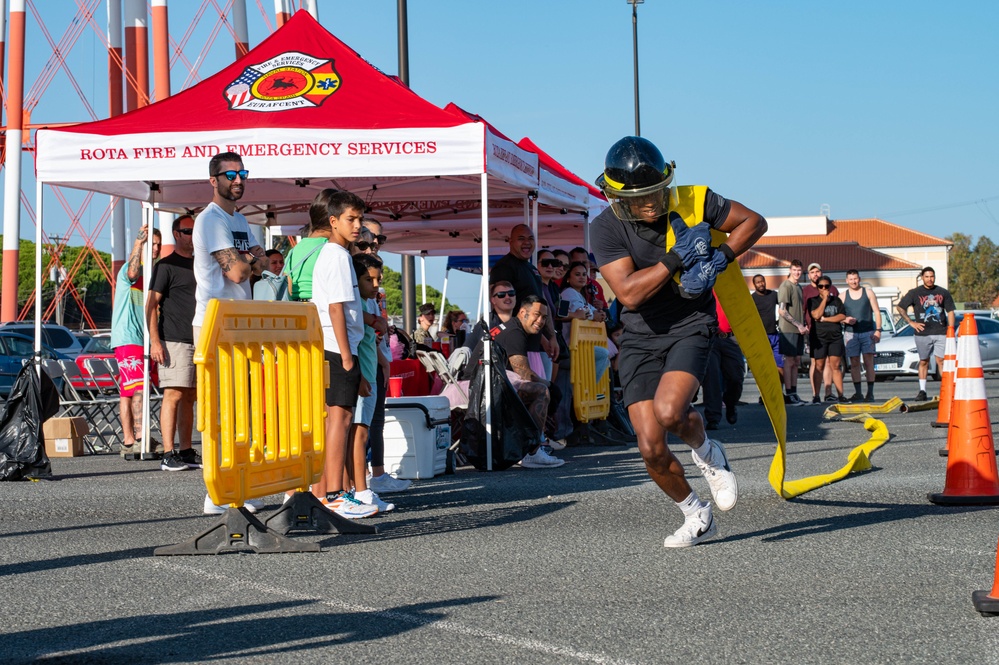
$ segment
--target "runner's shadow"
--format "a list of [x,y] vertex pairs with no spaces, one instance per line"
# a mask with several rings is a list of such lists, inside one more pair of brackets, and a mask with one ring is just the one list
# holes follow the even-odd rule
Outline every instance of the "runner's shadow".
[[982,511],[991,509],[986,506],[950,506],[944,507],[931,504],[907,504],[903,505],[860,502],[818,500],[797,498],[791,499],[794,503],[810,505],[818,507],[844,507],[858,510],[871,509],[866,512],[856,512],[845,515],[836,515],[826,516],[778,525],[764,529],[725,537],[715,542],[734,542],[747,539],[758,538],[765,542],[778,542],[820,533],[825,533],[919,518],[930,515],[939,515]]

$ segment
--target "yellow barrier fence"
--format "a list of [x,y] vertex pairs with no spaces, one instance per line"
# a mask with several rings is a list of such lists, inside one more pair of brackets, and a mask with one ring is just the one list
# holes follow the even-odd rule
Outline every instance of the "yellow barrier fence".
[[[329,370],[324,358],[323,335],[316,307],[309,303],[210,300],[193,360],[197,368],[198,413],[197,426],[202,433],[203,474],[210,499],[217,504],[232,504],[219,523],[184,543],[156,549],[155,555],[212,554],[246,548],[257,552],[319,551],[318,543],[297,543],[259,521],[242,507],[247,500],[296,489],[295,500],[284,503],[278,514],[296,513],[299,522],[316,526],[317,516],[339,529],[334,518],[339,518],[325,509],[307,490],[309,485],[320,480],[325,462],[325,390],[329,382]],[[285,515],[284,524],[289,531],[296,514]]]
[[576,417],[582,423],[604,419],[609,415],[610,405],[610,371],[605,372],[603,378],[598,382],[596,377],[594,348],[598,346],[607,348],[606,327],[604,323],[575,319],[572,323],[569,343],[570,351],[570,379],[573,389],[573,404]]
[[246,500],[289,490],[304,489],[321,478],[324,465],[325,431],[325,388],[330,380],[324,358],[323,337],[316,307],[309,303],[214,301],[209,303],[194,359],[198,376],[198,428],[202,433],[203,472],[209,495],[216,504],[242,505]]

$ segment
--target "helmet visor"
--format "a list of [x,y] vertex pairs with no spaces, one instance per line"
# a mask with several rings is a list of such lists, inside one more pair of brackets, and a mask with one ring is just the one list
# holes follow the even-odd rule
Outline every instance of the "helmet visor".
[[669,200],[673,194],[673,188],[669,187],[667,183],[661,183],[641,190],[618,191],[608,188],[604,189],[605,194],[616,217],[624,221],[630,221],[650,223],[655,221],[669,210]]

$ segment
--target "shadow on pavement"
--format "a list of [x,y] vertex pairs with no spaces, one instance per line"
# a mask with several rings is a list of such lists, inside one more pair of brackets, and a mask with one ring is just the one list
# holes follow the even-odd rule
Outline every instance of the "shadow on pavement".
[[375,641],[448,619],[454,613],[446,610],[495,600],[497,596],[477,596],[437,602],[416,603],[375,611],[331,607],[314,600],[270,603],[172,613],[162,613],[131,617],[129,621],[107,620],[82,621],[59,629],[48,628],[4,634],[4,663],[147,663],[206,662],[215,660],[265,657],[269,654],[306,653],[316,649],[351,643]]

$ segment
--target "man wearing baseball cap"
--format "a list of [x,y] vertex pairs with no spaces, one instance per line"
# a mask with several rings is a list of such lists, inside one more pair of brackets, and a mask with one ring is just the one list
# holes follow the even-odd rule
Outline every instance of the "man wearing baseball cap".
[[415,342],[429,346],[435,341],[434,336],[431,330],[436,318],[436,311],[433,303],[423,303],[419,308],[418,325],[412,336]]

